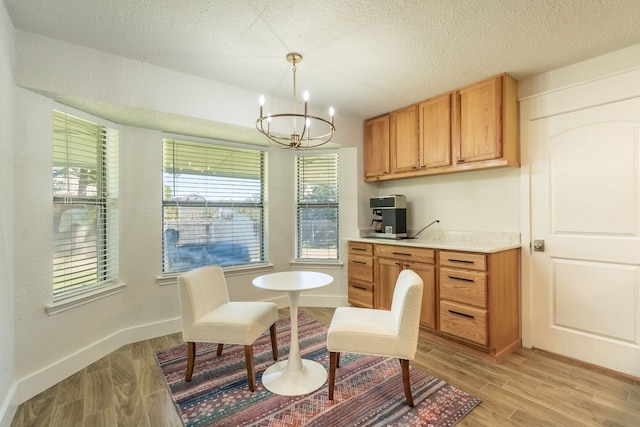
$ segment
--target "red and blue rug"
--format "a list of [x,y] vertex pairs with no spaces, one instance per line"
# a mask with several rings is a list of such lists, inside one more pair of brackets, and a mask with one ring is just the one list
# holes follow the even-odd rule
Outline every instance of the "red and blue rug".
[[[453,426],[480,403],[479,399],[453,386],[414,367],[410,368],[414,407],[407,407],[403,389],[400,365],[397,360],[352,354],[342,354],[340,367],[337,371],[334,400],[328,401],[326,384],[315,392],[300,396],[282,396],[273,394],[264,388],[260,380],[263,371],[273,363],[268,331],[254,343],[254,357],[256,369],[256,392],[250,392],[247,385],[244,346],[225,346],[223,353],[216,357],[216,344],[198,344],[194,372],[191,382],[183,381],[186,362],[186,344],[157,352],[156,358],[185,426],[407,426]],[[328,353],[326,349],[326,326],[301,313],[299,317],[299,338],[302,357],[315,360],[328,368]],[[280,319],[277,324],[278,344],[280,360],[287,358],[290,340],[289,319]]]

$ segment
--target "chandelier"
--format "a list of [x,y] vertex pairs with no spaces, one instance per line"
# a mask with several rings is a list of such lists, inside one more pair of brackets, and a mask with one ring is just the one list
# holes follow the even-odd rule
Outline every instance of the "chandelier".
[[[332,106],[329,111],[330,120],[308,114],[308,105],[309,93],[305,91],[303,97],[304,113],[297,113],[296,106],[296,64],[302,61],[302,55],[298,53],[289,53],[286,57],[287,61],[292,63],[293,81],[293,113],[270,114],[264,115],[263,110],[265,99],[261,94],[259,101],[259,117],[256,121],[256,128],[268,138],[270,144],[276,148],[301,150],[318,147],[330,141],[335,131],[334,120],[334,111]],[[311,131],[312,126],[314,130],[324,128],[327,132],[312,136]],[[292,133],[284,133],[279,130],[284,129],[292,125]]]

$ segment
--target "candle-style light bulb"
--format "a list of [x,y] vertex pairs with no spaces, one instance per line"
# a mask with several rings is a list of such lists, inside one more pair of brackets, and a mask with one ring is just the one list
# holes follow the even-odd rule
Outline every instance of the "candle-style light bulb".
[[309,94],[308,90],[305,90],[304,94],[303,95],[304,102],[308,102],[309,98]]
[[333,124],[334,120],[334,108],[332,107],[330,107],[329,112],[331,119],[331,124]]
[[263,116],[263,107],[265,100],[264,95],[260,95],[259,100],[260,112],[259,117],[262,118]]

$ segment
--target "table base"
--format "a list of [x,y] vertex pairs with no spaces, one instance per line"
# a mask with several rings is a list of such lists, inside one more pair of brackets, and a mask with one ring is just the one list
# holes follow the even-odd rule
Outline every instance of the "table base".
[[327,369],[322,365],[312,360],[302,359],[302,369],[295,371],[287,370],[287,366],[288,360],[281,361],[276,363],[265,370],[262,376],[262,383],[266,389],[276,394],[289,396],[300,395],[310,393],[318,389],[326,382],[327,376]]

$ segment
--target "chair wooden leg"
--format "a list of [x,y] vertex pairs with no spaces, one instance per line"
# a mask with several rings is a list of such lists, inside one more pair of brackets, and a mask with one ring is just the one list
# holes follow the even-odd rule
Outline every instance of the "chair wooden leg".
[[253,359],[253,353],[251,345],[245,345],[245,354],[247,374],[249,390],[253,393],[255,390],[255,377]]
[[334,393],[335,377],[335,373],[338,362],[339,357],[339,353],[335,352],[330,352],[330,365],[328,383],[328,399],[333,400]]
[[276,325],[275,323],[271,325],[270,330],[271,339],[272,349],[273,360],[277,361],[278,359],[278,351],[277,342],[276,329]]
[[217,349],[217,353],[216,353],[218,357],[221,353],[222,353],[224,345],[225,344],[220,343],[219,345],[218,343]]
[[195,361],[195,353],[196,349],[195,342],[187,342],[187,365],[185,373],[185,382],[190,382],[192,377]]
[[414,407],[412,395],[410,382],[409,365],[409,360],[401,359],[400,361],[402,369],[402,374],[405,394],[408,406]]

